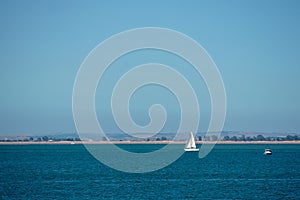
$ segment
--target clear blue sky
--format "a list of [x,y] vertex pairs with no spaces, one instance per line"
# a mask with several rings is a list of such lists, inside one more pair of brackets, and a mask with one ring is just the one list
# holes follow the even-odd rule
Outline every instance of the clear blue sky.
[[[154,26],[173,29],[184,33],[193,38],[205,48],[218,66],[223,78],[227,94],[227,115],[224,130],[260,131],[267,132],[300,132],[300,1],[276,1],[142,1],[65,1],[0,1],[0,92],[0,135],[17,134],[47,134],[61,132],[74,132],[75,128],[72,116],[72,91],[76,73],[87,54],[99,43],[112,35],[125,30],[139,27]],[[173,131],[172,125],[178,122],[176,103],[168,92],[156,88],[158,93],[168,99],[171,120],[167,123],[165,131]],[[116,131],[113,123],[109,122],[110,118],[109,110],[101,110],[101,105],[98,106],[107,131]],[[158,100],[136,93],[135,97],[137,102],[146,102],[146,106]],[[132,114],[135,119],[142,119],[138,124],[147,122],[139,117],[139,111],[145,108],[132,108]],[[203,107],[204,122],[208,117],[206,113],[209,109]],[[113,80],[113,73],[108,73],[107,80]],[[108,91],[110,87],[103,86],[104,91]],[[145,93],[153,88],[144,88]],[[192,74],[187,70],[182,73]],[[131,64],[132,60],[123,62]],[[138,107],[144,104],[136,103]],[[97,94],[97,99],[102,96]]]

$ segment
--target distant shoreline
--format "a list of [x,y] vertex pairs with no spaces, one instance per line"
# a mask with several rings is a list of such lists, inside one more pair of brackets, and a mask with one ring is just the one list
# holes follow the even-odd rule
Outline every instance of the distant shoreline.
[[[37,145],[41,144],[54,145],[59,144],[63,145],[74,144],[184,144],[187,142],[183,141],[43,141],[35,142],[28,141],[24,142],[0,142],[0,145],[32,145],[37,144]],[[299,139],[298,141],[235,141],[217,141],[216,145],[217,144],[300,144],[300,143]],[[210,141],[196,141],[197,144],[213,144],[216,142]]]

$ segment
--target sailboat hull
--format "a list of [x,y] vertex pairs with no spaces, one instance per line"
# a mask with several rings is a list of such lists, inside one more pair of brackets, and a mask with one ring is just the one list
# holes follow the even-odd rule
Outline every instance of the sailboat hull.
[[200,150],[197,148],[185,148],[184,150],[187,152],[196,152]]

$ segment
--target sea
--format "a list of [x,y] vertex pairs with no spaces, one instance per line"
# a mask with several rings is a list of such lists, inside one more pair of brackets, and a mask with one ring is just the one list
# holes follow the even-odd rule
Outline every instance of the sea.
[[[52,145],[38,144],[34,145],[0,145],[0,199],[123,199],[300,199],[300,145],[276,144],[271,145],[261,144],[217,144],[209,155],[202,159],[199,159],[198,153],[186,152],[177,160],[167,167],[153,172],[143,173],[127,173],[115,170],[103,164],[93,157],[81,144]],[[124,144],[120,147],[134,152],[155,150],[164,146],[159,144]],[[265,148],[273,149],[273,155],[267,156],[263,154]]]

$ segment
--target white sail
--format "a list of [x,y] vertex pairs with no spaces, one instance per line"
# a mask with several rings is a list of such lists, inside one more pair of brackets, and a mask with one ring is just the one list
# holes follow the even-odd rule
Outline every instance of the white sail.
[[196,145],[194,137],[192,131],[190,134],[189,141],[188,139],[187,143],[185,147],[185,151],[198,151],[200,150],[196,148]]

